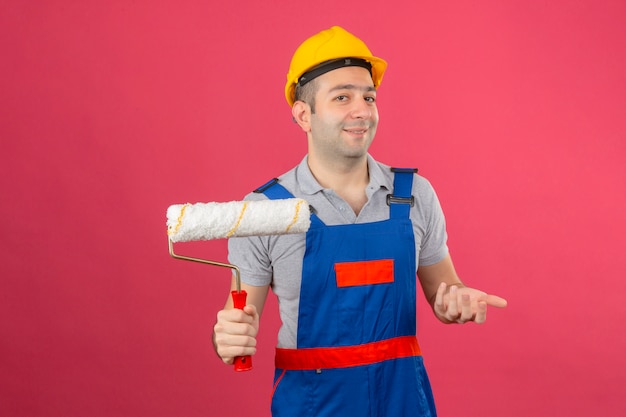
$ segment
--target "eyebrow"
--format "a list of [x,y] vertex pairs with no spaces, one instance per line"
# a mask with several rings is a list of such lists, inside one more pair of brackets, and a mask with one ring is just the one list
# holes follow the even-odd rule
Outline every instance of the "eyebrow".
[[359,90],[367,92],[375,92],[376,90],[375,86],[370,86],[362,87],[352,84],[340,84],[330,89],[329,92],[332,92],[340,90]]

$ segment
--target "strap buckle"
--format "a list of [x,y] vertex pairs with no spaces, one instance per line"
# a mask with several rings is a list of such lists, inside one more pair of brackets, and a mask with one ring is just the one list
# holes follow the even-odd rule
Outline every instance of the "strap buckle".
[[392,194],[387,194],[386,198],[386,202],[389,207],[392,204],[409,204],[412,208],[415,204],[415,200],[414,196],[406,197],[401,197],[395,196]]
[[418,173],[418,169],[416,168],[403,168],[391,167],[391,171],[395,173],[397,172],[402,173]]

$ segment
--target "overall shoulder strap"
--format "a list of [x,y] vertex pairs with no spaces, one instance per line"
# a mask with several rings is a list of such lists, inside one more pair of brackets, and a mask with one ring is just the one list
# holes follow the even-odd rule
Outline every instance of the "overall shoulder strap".
[[418,170],[415,168],[391,168],[392,172],[394,172],[394,185],[393,194],[387,194],[387,203],[390,207],[390,218],[408,218],[410,213],[410,209],[414,204],[414,197],[412,194],[412,188],[414,175]]
[[[293,194],[280,184],[278,178],[274,178],[252,192],[257,193],[262,193],[271,200],[286,199],[291,198],[295,198]],[[323,223],[314,213],[311,207],[311,216],[310,216],[312,224],[316,224],[323,225]]]
[[261,193],[265,195],[272,200],[283,199],[294,198],[293,194],[281,185],[280,186],[278,178],[274,178],[252,192],[257,193]]

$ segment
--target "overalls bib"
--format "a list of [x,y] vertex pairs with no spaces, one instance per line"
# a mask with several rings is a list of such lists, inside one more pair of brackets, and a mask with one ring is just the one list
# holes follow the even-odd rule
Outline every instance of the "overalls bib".
[[[326,226],[315,214],[311,214],[311,227],[307,233],[300,296],[297,338],[297,349],[277,349],[272,410],[273,417],[395,417],[436,416],[432,394],[415,334],[416,326],[416,268],[414,236],[409,214],[414,170],[396,170],[394,181],[394,194],[388,196],[391,219],[372,223]],[[262,189],[269,199],[291,198],[291,193],[275,182]]]

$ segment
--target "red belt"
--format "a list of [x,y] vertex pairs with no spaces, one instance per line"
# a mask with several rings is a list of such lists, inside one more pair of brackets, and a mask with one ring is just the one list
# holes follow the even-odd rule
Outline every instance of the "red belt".
[[350,367],[366,365],[381,362],[387,360],[416,356],[421,356],[421,351],[416,336],[404,336],[381,341],[352,346],[292,349],[276,348],[275,368],[289,370],[309,370]]

